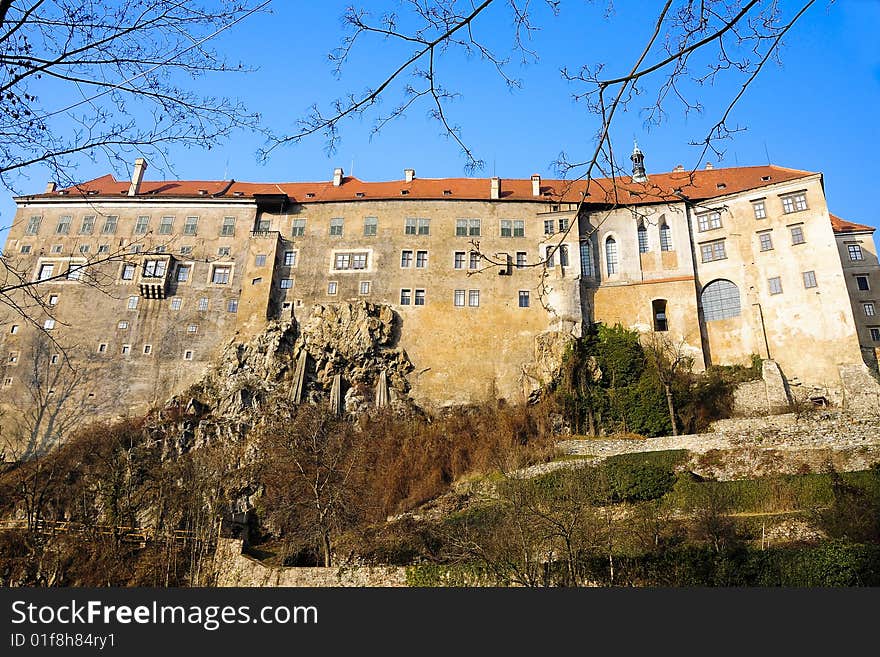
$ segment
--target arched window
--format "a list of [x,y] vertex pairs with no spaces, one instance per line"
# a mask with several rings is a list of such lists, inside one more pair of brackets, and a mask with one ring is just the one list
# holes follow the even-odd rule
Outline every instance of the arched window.
[[724,279],[719,279],[706,284],[701,293],[701,299],[705,321],[721,320],[739,316],[741,312],[740,294],[737,286],[731,281]]
[[581,271],[583,276],[595,277],[595,272],[593,260],[592,245],[590,241],[584,241],[580,243],[580,257]]
[[659,231],[661,251],[673,251],[671,230],[664,219],[660,225]]
[[638,227],[637,231],[638,239],[638,253],[644,253],[648,252],[649,248],[648,243],[648,233],[644,223],[640,221]]
[[664,332],[668,330],[667,306],[667,301],[664,299],[656,299],[652,301],[653,331]]
[[618,254],[616,242],[613,237],[608,236],[605,243],[606,259],[606,271],[609,276],[617,273],[618,265]]

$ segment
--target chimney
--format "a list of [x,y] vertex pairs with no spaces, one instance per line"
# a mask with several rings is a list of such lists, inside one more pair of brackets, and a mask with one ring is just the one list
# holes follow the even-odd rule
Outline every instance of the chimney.
[[501,188],[501,181],[499,177],[491,177],[491,188],[490,199],[496,200],[500,198]]
[[145,171],[147,167],[147,161],[143,158],[138,158],[135,160],[131,183],[128,192],[128,196],[134,196],[140,193],[140,185],[141,185]]
[[415,170],[410,168],[406,168],[408,169],[404,169],[405,181],[407,183],[411,183],[415,177]]
[[335,168],[333,178],[333,185],[339,187],[337,186],[341,186],[344,173],[342,168]]
[[56,191],[56,183],[52,181],[48,182],[45,189],[45,193],[48,194],[52,193]]
[[540,196],[541,192],[540,190],[541,184],[541,178],[539,174],[534,174],[531,176],[532,190],[532,195],[536,197]]
[[705,166],[705,169],[708,170],[713,170],[714,168],[712,163],[711,162],[707,162]]
[[682,172],[684,171],[684,167],[682,164],[678,164],[673,170],[675,172]]

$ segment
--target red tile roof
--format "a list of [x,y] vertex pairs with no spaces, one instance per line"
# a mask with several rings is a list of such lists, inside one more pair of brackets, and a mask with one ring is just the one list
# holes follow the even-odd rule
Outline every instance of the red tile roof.
[[[786,182],[814,174],[810,172],[768,165],[650,174],[648,183],[633,183],[628,177],[596,179],[588,181],[541,180],[540,197],[532,196],[532,179],[502,179],[500,199],[507,201],[550,201],[577,202],[588,188],[588,202],[602,204],[615,203],[633,205],[679,200],[678,192],[693,200],[703,200],[760,188],[773,183]],[[285,194],[296,203],[390,199],[436,199],[489,200],[491,184],[490,178],[416,178],[412,181],[365,182],[353,177],[344,177],[341,186],[334,186],[331,181],[279,183],[256,183],[233,181],[143,181],[138,198],[160,197],[169,198],[210,197],[228,199],[238,197],[250,198],[260,194]],[[107,197],[119,197],[127,194],[130,182],[117,180],[111,175],[107,175],[64,190],[71,197],[83,195]],[[39,194],[27,198],[58,197],[59,191],[47,194]]]
[[865,231],[874,232],[876,228],[869,226],[855,223],[844,220],[834,214],[830,214],[831,223],[834,232],[843,234],[848,233],[861,232]]

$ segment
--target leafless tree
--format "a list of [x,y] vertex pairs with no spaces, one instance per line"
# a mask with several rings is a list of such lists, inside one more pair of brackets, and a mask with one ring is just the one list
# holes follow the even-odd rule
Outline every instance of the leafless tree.
[[[645,10],[645,21],[651,21],[650,35],[625,68],[613,72],[602,62],[572,62],[561,67],[561,76],[571,84],[573,97],[594,120],[594,139],[582,157],[573,157],[563,149],[553,167],[571,182],[585,181],[584,196],[578,200],[575,215],[579,216],[589,192],[591,200],[602,199],[613,208],[632,202],[621,198],[616,180],[624,170],[614,152],[610,133],[616,115],[623,111],[641,109],[648,124],[661,125],[673,111],[706,112],[700,98],[705,87],[724,80],[733,90],[726,107],[709,108],[717,119],[708,132],[692,142],[701,149],[691,174],[709,153],[721,159],[724,141],[743,128],[731,121],[733,109],[767,63],[778,57],[783,38],[816,2],[802,0],[790,8],[768,0],[666,0],[655,14]],[[452,104],[459,94],[455,80],[444,76],[441,62],[463,55],[478,59],[511,90],[523,86],[511,71],[513,65],[534,62],[539,58],[531,39],[544,23],[565,15],[570,3],[559,0],[485,0],[478,2],[459,0],[413,0],[402,3],[398,10],[361,6],[350,6],[342,19],[347,31],[340,44],[329,56],[338,75],[358,53],[373,47],[397,48],[402,54],[363,91],[354,91],[325,107],[315,104],[291,132],[271,136],[261,154],[267,159],[276,148],[319,134],[325,138],[328,152],[336,151],[345,121],[355,118],[371,117],[373,134],[417,108],[426,108],[441,130],[461,150],[469,173],[483,168],[484,162],[465,139],[463,127],[453,119]],[[598,4],[596,16],[576,26],[577,35],[600,29],[614,9],[611,0]],[[486,253],[480,253],[486,267],[503,267],[508,264]],[[573,222],[568,229],[552,239],[561,244],[577,222]],[[492,45],[506,34],[509,45],[505,50]],[[527,266],[547,267],[547,259]],[[642,193],[656,193],[649,182]],[[557,191],[564,197],[570,188]]]
[[676,342],[665,332],[652,331],[643,336],[642,344],[649,362],[654,368],[665,393],[672,430],[674,436],[678,435],[677,423],[673,389],[673,385],[681,374],[691,370],[694,360],[690,354],[688,346],[683,339]]
[[211,74],[246,70],[241,63],[229,62],[211,47],[211,40],[270,4],[264,0],[204,0],[200,1],[148,0],[108,2],[97,0],[0,0],[0,182],[14,190],[18,175],[39,164],[48,169],[56,182],[75,184],[73,174],[78,158],[104,156],[115,166],[131,160],[130,153],[147,154],[155,162],[163,161],[171,145],[210,147],[239,128],[256,129],[258,118],[236,100],[200,93],[196,79]]

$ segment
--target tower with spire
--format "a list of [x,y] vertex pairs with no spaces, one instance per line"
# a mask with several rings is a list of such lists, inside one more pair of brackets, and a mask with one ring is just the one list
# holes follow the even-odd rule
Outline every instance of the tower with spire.
[[648,179],[644,165],[644,155],[639,148],[636,140],[634,140],[634,149],[630,158],[633,162],[632,175],[632,182],[637,183],[644,183],[648,181]]

